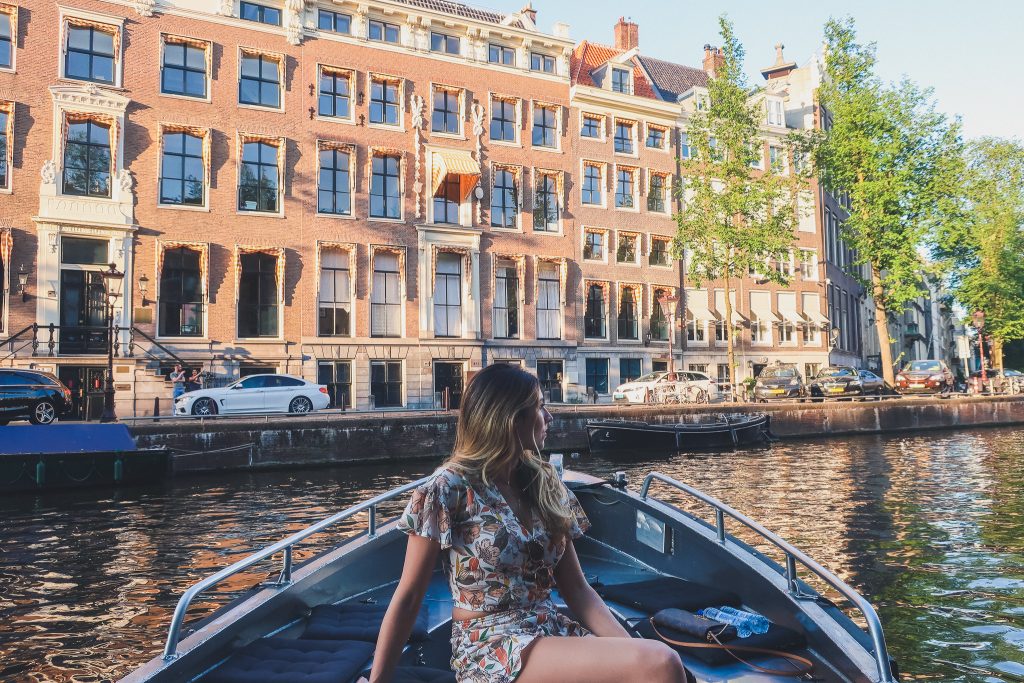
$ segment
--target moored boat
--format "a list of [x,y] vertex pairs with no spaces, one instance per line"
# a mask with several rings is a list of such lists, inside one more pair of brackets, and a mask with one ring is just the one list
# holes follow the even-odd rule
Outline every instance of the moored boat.
[[[569,471],[565,476],[592,523],[592,529],[575,543],[584,572],[617,617],[643,635],[647,616],[662,607],[696,608],[724,603],[759,613],[771,621],[769,653],[746,653],[743,659],[763,669],[783,671],[798,657],[812,664],[814,680],[830,683],[891,683],[898,678],[886,650],[881,623],[869,602],[836,576],[756,522],[710,496],[659,473],[649,473],[639,491],[629,491],[622,474],[610,482]],[[380,618],[401,573],[407,537],[396,526],[396,520],[377,526],[378,505],[405,498],[424,478],[351,507],[242,560],[187,589],[173,615],[164,651],[123,679],[126,683],[188,681],[207,683],[324,680],[353,681],[370,666]],[[451,595],[440,562],[428,589],[419,621],[402,659],[398,681],[454,681],[450,660]],[[277,556],[283,559],[278,579],[259,585],[215,613],[183,628],[191,602],[242,572]],[[681,657],[698,682],[753,679],[769,682],[795,680],[788,676],[759,672],[725,654],[709,659],[709,649],[682,650]],[[368,530],[329,547],[297,567],[292,562],[293,547],[361,513],[369,513]],[[666,487],[674,497],[687,496],[710,505],[715,514],[710,523],[650,495],[654,484]],[[801,573],[813,575],[860,612],[866,631],[800,578]],[[785,567],[727,533],[726,523],[744,527],[783,553]],[[555,592],[555,603],[565,607]]]
[[715,415],[693,415],[691,421],[664,424],[619,420],[595,420],[587,422],[587,436],[591,450],[622,450],[672,452],[723,449],[762,444],[774,440],[770,431],[770,416],[763,413],[722,413]]

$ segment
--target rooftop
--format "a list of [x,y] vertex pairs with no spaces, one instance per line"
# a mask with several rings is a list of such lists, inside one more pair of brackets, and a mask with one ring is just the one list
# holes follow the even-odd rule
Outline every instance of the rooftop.
[[446,0],[392,0],[396,2],[413,7],[419,8],[452,15],[471,20],[502,25],[506,25],[516,28],[526,28],[519,19],[506,23],[507,15],[494,11],[470,6],[463,3]]
[[650,76],[656,89],[664,100],[673,101],[693,87],[707,87],[708,75],[702,68],[697,68],[660,60],[645,56],[638,56],[638,60],[644,69]]
[[[589,86],[597,86],[592,77],[592,72],[605,64],[610,60],[624,53],[613,47],[584,40],[576,46],[572,54],[570,66],[571,83]],[[638,66],[633,67],[633,94],[637,96],[658,99],[658,95],[651,86],[644,71]]]

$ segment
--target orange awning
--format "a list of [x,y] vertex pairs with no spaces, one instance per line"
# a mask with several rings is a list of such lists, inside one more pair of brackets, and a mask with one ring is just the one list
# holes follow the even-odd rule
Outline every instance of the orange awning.
[[460,201],[465,201],[479,180],[480,174],[479,165],[469,151],[457,150],[434,150],[432,157],[432,196],[436,194],[442,183],[448,175],[459,175]]

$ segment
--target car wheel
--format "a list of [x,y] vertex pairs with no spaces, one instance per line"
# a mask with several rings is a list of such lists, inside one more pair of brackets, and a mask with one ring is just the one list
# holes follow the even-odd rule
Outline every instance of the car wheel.
[[46,425],[51,424],[57,421],[57,412],[54,404],[46,399],[35,404],[30,414],[29,419],[32,424],[39,425]]
[[308,398],[301,396],[292,399],[289,405],[289,412],[295,414],[304,414],[312,412],[312,403]]
[[210,398],[200,398],[193,403],[191,411],[192,415],[199,416],[214,416],[218,414],[216,402]]

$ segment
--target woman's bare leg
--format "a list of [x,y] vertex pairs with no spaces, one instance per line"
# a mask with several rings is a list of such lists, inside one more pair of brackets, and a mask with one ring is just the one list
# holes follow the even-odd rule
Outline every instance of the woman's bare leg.
[[685,683],[686,679],[683,666],[678,656],[672,649],[660,642],[641,639],[586,637],[541,637],[532,642],[525,651],[522,669],[515,683],[619,683],[630,680],[637,680],[646,683]]

